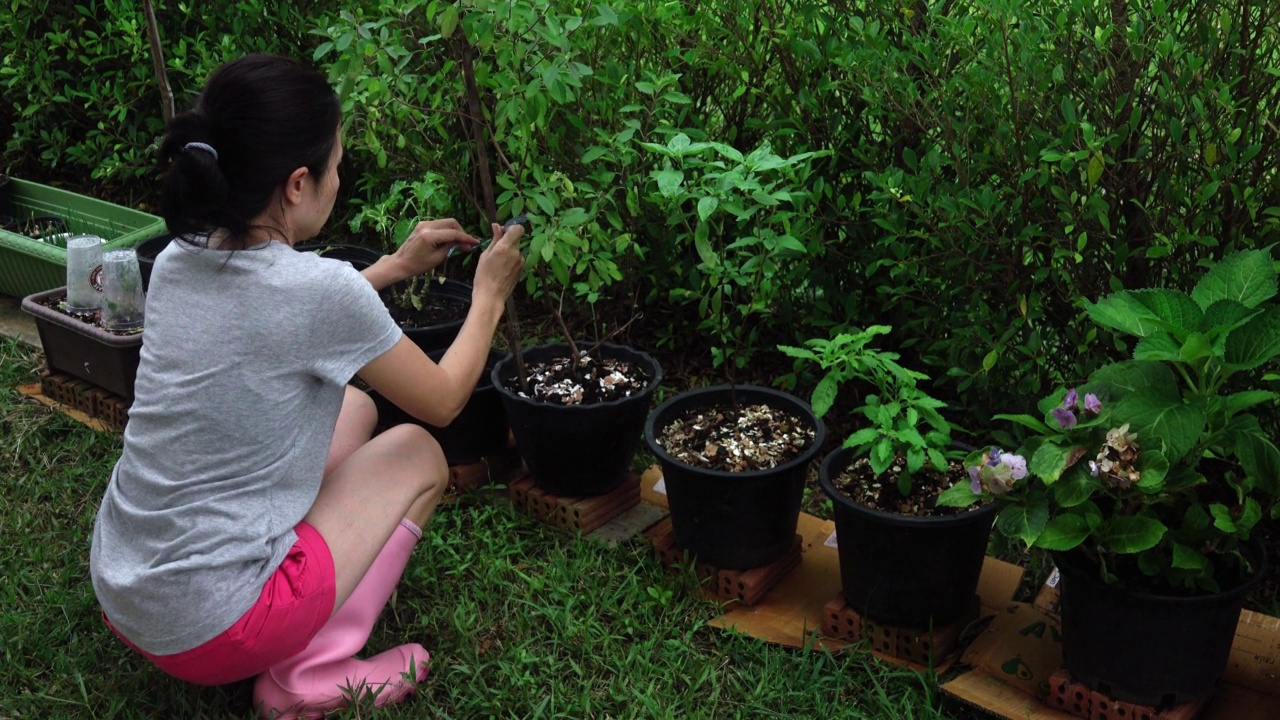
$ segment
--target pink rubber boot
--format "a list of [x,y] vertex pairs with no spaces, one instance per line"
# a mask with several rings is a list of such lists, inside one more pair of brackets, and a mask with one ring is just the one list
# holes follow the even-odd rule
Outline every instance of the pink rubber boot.
[[[379,707],[399,701],[414,691],[427,675],[429,655],[420,644],[405,644],[364,660],[353,657],[364,647],[373,626],[398,582],[421,532],[413,523],[406,519],[401,522],[349,597],[319,630],[304,650],[270,668],[256,679],[253,696],[254,704],[265,718],[288,720],[317,718],[348,705],[352,696],[359,697],[364,693],[375,694],[375,706]],[[412,666],[412,680],[406,679]]]

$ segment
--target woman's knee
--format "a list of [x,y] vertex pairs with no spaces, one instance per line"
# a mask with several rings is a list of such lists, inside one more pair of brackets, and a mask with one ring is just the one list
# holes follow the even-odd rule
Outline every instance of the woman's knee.
[[412,424],[401,424],[388,429],[382,434],[392,446],[391,450],[413,471],[413,475],[421,482],[420,489],[424,494],[433,492],[442,493],[448,481],[448,466],[442,449],[437,440],[423,427]]

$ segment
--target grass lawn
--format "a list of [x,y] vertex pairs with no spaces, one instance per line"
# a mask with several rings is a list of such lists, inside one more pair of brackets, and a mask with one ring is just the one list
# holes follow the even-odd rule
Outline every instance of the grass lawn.
[[[433,654],[432,672],[417,698],[377,716],[392,718],[691,718],[695,717],[925,719],[966,718],[962,709],[943,707],[934,678],[884,665],[859,649],[838,654],[781,648],[706,626],[717,606],[700,598],[691,572],[667,575],[641,541],[610,548],[543,525],[502,505],[444,506],[418,546],[399,590],[368,643],[376,651],[411,639],[424,643]],[[121,443],[116,436],[96,433],[44,407],[20,399],[13,387],[36,380],[40,354],[11,340],[0,340],[0,554],[0,718],[251,718],[249,683],[202,689],[169,678],[127,650],[102,624],[88,576],[87,557],[93,518]],[[366,717],[369,708],[354,708],[343,717]]]

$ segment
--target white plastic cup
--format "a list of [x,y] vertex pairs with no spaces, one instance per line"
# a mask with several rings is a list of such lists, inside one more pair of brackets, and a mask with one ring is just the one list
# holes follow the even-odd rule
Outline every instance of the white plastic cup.
[[103,262],[103,238],[92,235],[76,235],[67,239],[66,251],[67,289],[66,305],[69,312],[88,313],[98,310],[102,303],[101,286],[98,282]]
[[142,328],[144,323],[145,307],[145,298],[137,255],[135,249],[111,250],[102,255],[103,297],[101,323],[104,329],[115,331],[127,331]]

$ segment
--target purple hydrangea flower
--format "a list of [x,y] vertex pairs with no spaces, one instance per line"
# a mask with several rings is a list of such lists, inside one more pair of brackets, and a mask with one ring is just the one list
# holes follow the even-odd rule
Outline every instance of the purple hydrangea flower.
[[1073,388],[1068,391],[1065,397],[1062,407],[1068,410],[1072,410],[1076,409],[1079,399],[1077,389]]
[[1095,415],[1101,412],[1102,406],[1099,398],[1094,393],[1087,393],[1084,399],[1084,406],[1085,410]]
[[1052,410],[1050,414],[1057,423],[1061,429],[1069,429],[1075,426],[1078,421],[1074,413],[1070,410],[1064,407],[1059,407]]
[[1020,455],[1009,453],[1002,453],[1000,456],[1000,463],[1008,466],[1011,470],[1011,476],[1013,480],[1020,480],[1026,477],[1028,472],[1027,468],[1026,459]]
[[1000,464],[1000,457],[1002,451],[998,448],[993,446],[986,455],[987,459],[987,465],[994,467]]

